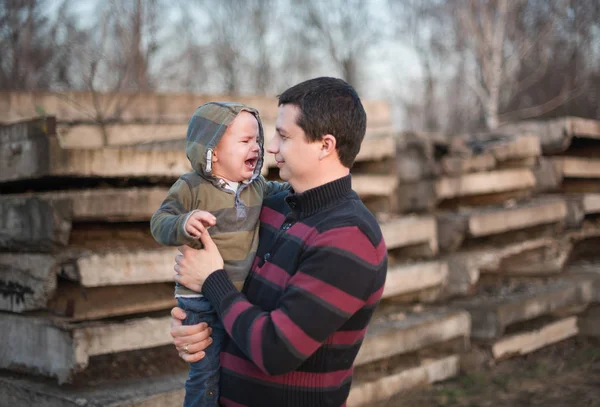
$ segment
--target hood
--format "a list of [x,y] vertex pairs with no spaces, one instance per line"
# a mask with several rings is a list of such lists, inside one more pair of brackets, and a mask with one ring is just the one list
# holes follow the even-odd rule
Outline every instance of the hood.
[[261,169],[263,164],[264,148],[264,136],[262,123],[258,111],[255,109],[240,103],[230,102],[209,102],[197,108],[189,122],[186,140],[186,154],[195,172],[208,179],[216,180],[212,173],[212,157],[214,149],[221,139],[230,124],[241,111],[247,111],[253,114],[256,118],[258,122],[259,132],[257,140],[260,149],[259,156],[254,172],[253,179],[260,175]]

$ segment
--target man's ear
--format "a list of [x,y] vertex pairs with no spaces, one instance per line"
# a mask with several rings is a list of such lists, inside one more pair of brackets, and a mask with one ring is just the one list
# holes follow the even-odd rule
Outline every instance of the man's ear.
[[336,144],[337,142],[335,137],[334,136],[330,134],[325,134],[321,139],[321,151],[318,159],[322,159],[330,155],[336,151]]

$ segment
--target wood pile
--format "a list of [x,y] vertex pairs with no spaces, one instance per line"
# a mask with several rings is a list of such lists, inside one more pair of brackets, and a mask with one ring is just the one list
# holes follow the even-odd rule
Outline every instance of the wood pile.
[[[383,298],[356,361],[356,375],[347,406],[371,405],[404,390],[455,377],[472,349],[482,350],[487,361],[525,354],[576,334],[600,335],[600,260],[594,252],[594,243],[600,242],[600,174],[595,157],[600,157],[600,123],[576,118],[514,124],[491,134],[448,137],[432,134],[393,134],[389,105],[367,101],[368,133],[353,170],[353,187],[379,219],[389,251],[390,264]],[[158,246],[149,234],[148,222],[175,178],[189,169],[183,148],[187,119],[196,107],[216,96],[137,94],[129,96],[76,93],[60,95],[8,93],[0,97],[0,208],[0,326],[0,369],[0,398],[19,403],[47,402],[62,405],[160,406],[181,404],[186,367],[164,369],[178,362],[175,354],[151,363],[144,359],[147,351],[171,350],[168,321],[172,298],[172,268],[175,249]],[[89,371],[116,358],[127,365],[157,364],[162,367],[143,377],[106,378],[98,388]],[[275,98],[240,98],[261,111],[269,138],[277,112]],[[263,174],[274,178],[278,173],[268,155]]]

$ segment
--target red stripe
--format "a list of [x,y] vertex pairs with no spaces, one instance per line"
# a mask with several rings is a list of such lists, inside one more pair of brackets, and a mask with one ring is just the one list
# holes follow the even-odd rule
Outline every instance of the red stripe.
[[349,294],[332,285],[311,276],[300,271],[298,271],[290,280],[289,285],[293,285],[318,297],[323,301],[342,311],[347,314],[352,314],[366,303],[364,301]]
[[222,368],[227,369],[236,373],[265,382],[269,383],[290,385],[300,387],[317,388],[338,387],[353,375],[353,368],[325,373],[321,373],[303,372],[295,371],[281,375],[271,376],[260,371],[253,363],[230,354],[224,354],[221,360]]
[[219,402],[221,406],[230,407],[247,407],[247,406],[233,401],[229,399],[223,397],[219,397]]
[[272,283],[284,289],[290,277],[290,276],[287,272],[278,266],[274,264],[267,262],[261,269],[257,270],[256,274],[267,280]]
[[372,305],[378,302],[381,298],[382,294],[384,290],[384,286],[382,286],[379,290],[375,292],[367,299],[366,304],[367,305]]
[[267,320],[267,315],[262,315],[253,323],[250,338],[251,342],[250,349],[252,360],[260,367],[262,371],[266,371],[265,370],[262,352],[262,336],[263,328]]
[[338,345],[351,345],[356,343],[363,339],[367,330],[367,327],[361,330],[351,331],[340,331],[336,332],[329,337],[326,341],[327,344]]
[[350,253],[373,265],[377,265],[382,261],[381,242],[376,249],[364,233],[362,233],[358,227],[353,226],[332,229],[318,235],[311,243],[312,246],[318,246],[333,247]]
[[299,238],[303,241],[306,241],[308,237],[309,236],[313,233],[316,232],[316,229],[300,222],[296,222],[288,231],[288,233]]
[[285,218],[284,215],[268,207],[263,206],[260,217],[260,221],[269,225],[275,228],[279,229],[283,223]]
[[296,350],[303,355],[307,356],[313,353],[320,345],[320,343],[316,341],[309,336],[279,308],[271,313],[271,318],[274,324]]
[[252,307],[251,303],[244,301],[239,301],[235,303],[227,310],[223,319],[223,323],[226,329],[231,335],[232,329],[233,324],[239,315],[246,310]]

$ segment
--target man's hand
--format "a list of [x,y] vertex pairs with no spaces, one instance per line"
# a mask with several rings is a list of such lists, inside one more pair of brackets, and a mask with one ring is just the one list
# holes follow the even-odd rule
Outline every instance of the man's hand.
[[187,219],[184,228],[187,233],[192,236],[198,238],[203,234],[205,234],[207,228],[216,224],[216,220],[215,216],[208,212],[200,210],[195,210]]
[[176,307],[171,310],[172,317],[171,322],[171,334],[175,346],[178,351],[180,357],[188,363],[197,362],[206,356],[204,350],[213,342],[211,336],[212,330],[205,322],[195,325],[183,326],[182,323],[186,316],[185,312],[180,308]]
[[224,265],[224,261],[211,237],[208,233],[203,233],[199,238],[205,248],[198,250],[185,246],[177,247],[181,254],[176,256],[174,269],[176,273],[174,277],[175,281],[184,286],[196,292],[201,292],[202,285],[209,275],[218,270],[223,269]]

